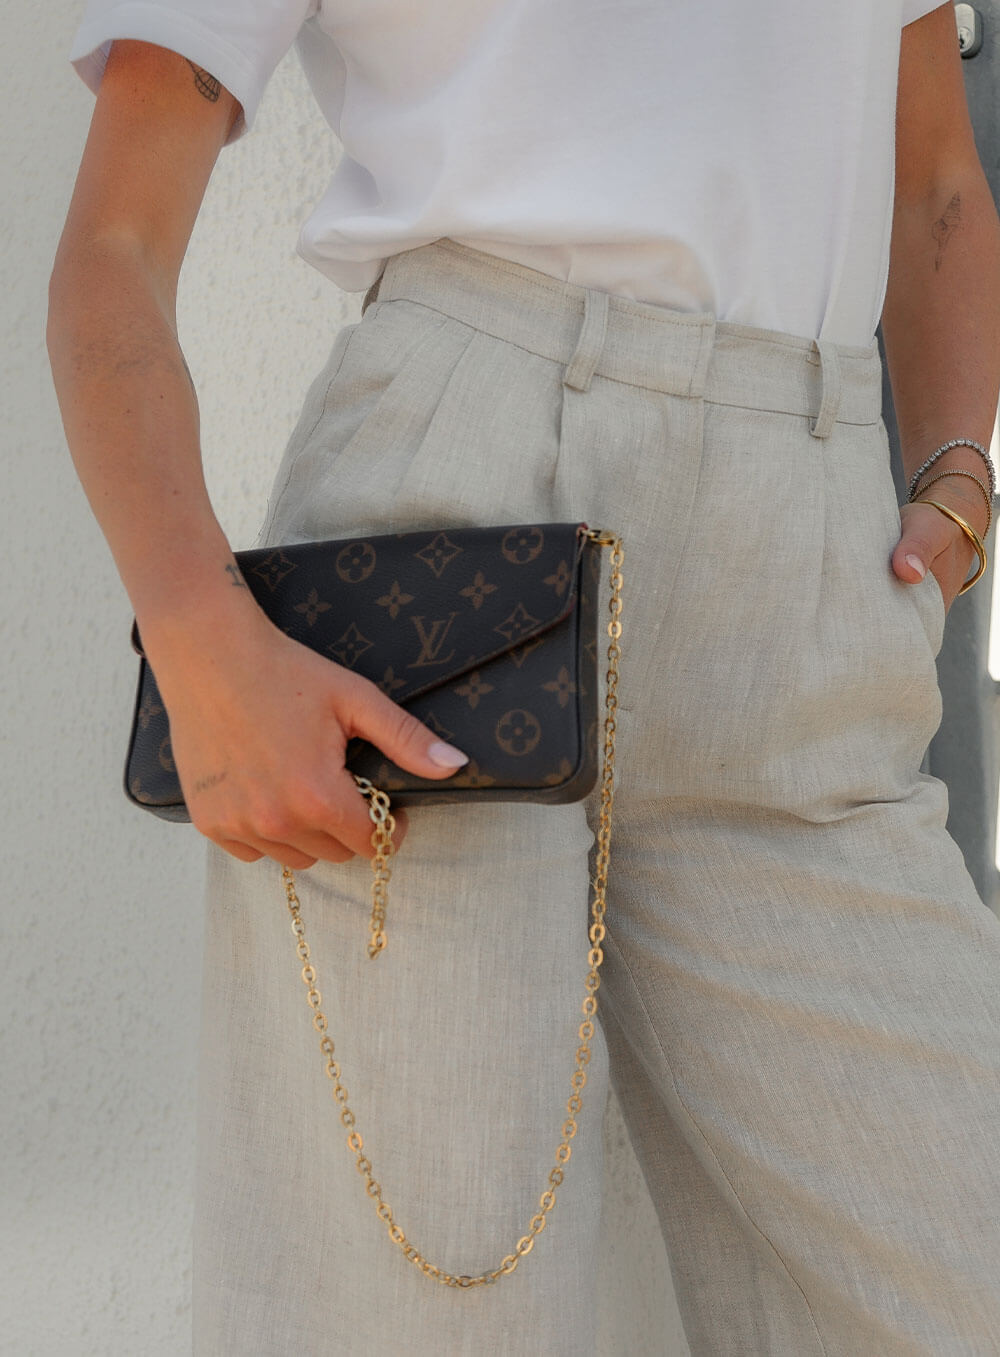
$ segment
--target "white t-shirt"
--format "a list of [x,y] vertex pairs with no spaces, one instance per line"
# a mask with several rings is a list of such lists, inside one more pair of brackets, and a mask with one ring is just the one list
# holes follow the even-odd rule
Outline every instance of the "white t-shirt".
[[302,229],[299,248],[304,257],[346,290],[366,289],[388,255],[446,236],[577,283],[681,309],[714,311],[721,319],[854,345],[871,343],[884,300],[892,211],[895,100],[901,27],[937,7],[937,0],[718,0],[699,6],[672,0],[331,0],[90,0],[70,54],[83,78],[96,89],[112,39],[136,37],[178,51],[215,75],[243,106],[235,137],[251,124],[270,74],[294,41],[320,108],[346,150],[328,190]]

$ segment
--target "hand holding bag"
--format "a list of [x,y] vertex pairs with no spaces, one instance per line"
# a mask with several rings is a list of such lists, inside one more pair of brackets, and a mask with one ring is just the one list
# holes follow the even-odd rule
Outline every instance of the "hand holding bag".
[[[385,920],[394,824],[388,792],[397,806],[484,800],[556,803],[583,800],[597,781],[597,605],[600,547],[611,548],[611,591],[600,813],[583,1015],[560,1144],[529,1230],[495,1269],[472,1277],[453,1274],[426,1261],[397,1224],[366,1156],[334,1055],[291,869],[283,868],[285,893],[308,1000],[335,1102],[368,1194],[394,1242],[427,1277],[461,1289],[491,1283],[513,1271],[543,1228],[572,1152],[597,1010],[614,787],[615,722],[621,632],[623,546],[619,538],[578,523],[447,529],[256,549],[235,554],[244,579],[267,616],[290,637],[368,678],[430,728],[469,755],[469,763],[444,783],[420,778],[396,766],[364,740],[351,741],[345,762],[369,802],[374,853],[369,957],[377,958],[386,946]],[[125,792],[134,803],[168,820],[189,820],[171,751],[167,715],[136,627],[132,641],[142,660],[125,772]]]

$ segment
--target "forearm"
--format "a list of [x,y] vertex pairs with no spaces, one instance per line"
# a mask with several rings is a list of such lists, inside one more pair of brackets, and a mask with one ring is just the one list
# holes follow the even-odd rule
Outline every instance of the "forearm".
[[147,642],[157,648],[193,646],[253,605],[247,590],[240,587],[230,548],[211,508],[202,473],[196,396],[174,331],[172,297],[161,297],[137,247],[122,242],[63,244],[51,282],[48,336],[50,359],[70,451],[88,499],[106,537]]
[[[908,477],[941,444],[960,435],[990,446],[1000,383],[1000,224],[985,176],[977,165],[937,179],[924,197],[897,203],[894,218],[890,270],[882,324],[904,466]],[[957,448],[936,464],[936,471],[963,468],[983,476],[984,468],[976,453]],[[977,489],[956,477],[948,482],[950,491],[967,488],[975,505]]]

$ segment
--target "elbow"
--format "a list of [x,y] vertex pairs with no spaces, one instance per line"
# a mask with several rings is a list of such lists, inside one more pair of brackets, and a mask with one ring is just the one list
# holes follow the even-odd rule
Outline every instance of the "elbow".
[[918,211],[944,207],[957,195],[978,203],[985,199],[993,208],[993,198],[982,164],[974,149],[971,153],[943,155],[928,160],[920,166],[920,173],[906,172],[897,164],[894,202],[896,211],[914,210]]
[[46,341],[50,359],[56,348],[64,348],[69,337],[92,339],[96,333],[134,322],[137,315],[157,315],[171,323],[177,282],[155,266],[141,240],[118,233],[98,236],[63,233],[49,278],[46,329]]

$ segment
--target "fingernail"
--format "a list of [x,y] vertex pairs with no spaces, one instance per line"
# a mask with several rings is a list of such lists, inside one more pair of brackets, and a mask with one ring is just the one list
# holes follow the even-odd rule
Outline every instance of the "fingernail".
[[914,555],[910,554],[905,556],[906,563],[923,579],[926,573],[926,568],[921,560]]
[[454,770],[467,764],[469,757],[456,748],[441,741],[436,741],[429,746],[427,753],[431,761],[440,767]]

